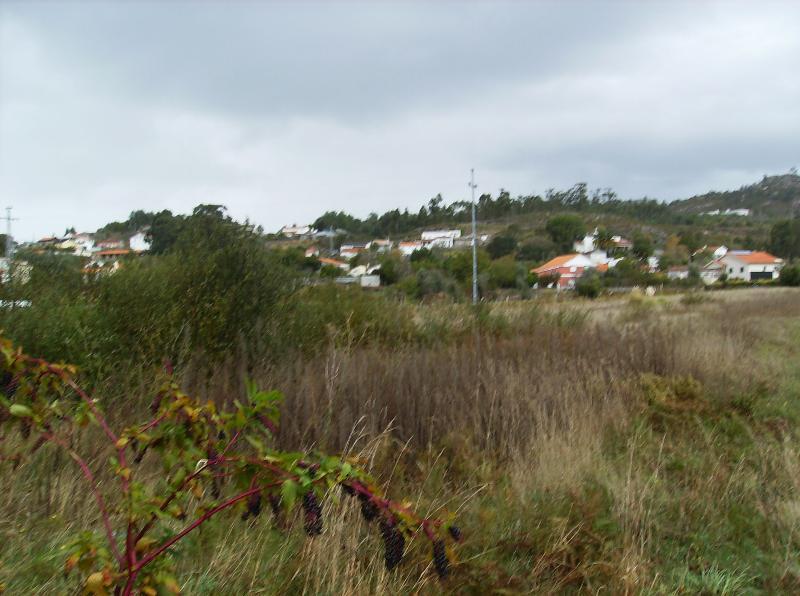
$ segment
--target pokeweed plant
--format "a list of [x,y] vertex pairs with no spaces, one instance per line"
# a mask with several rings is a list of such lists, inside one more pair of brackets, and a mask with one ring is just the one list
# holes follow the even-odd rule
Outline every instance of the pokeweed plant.
[[[75,382],[76,367],[30,357],[8,340],[0,338],[0,431],[0,456],[17,468],[23,457],[48,444],[64,450],[79,468],[98,507],[102,529],[81,531],[66,546],[65,573],[80,573],[84,593],[97,595],[138,593],[151,595],[180,592],[171,555],[181,540],[215,516],[239,508],[242,518],[257,517],[266,502],[276,517],[301,509],[306,533],[311,537],[323,533],[323,501],[341,494],[358,499],[364,520],[376,523],[383,538],[385,565],[390,571],[402,561],[409,538],[420,532],[429,540],[434,569],[444,579],[450,571],[450,541],[461,541],[460,530],[447,520],[423,518],[408,505],[384,497],[373,478],[359,467],[357,459],[323,454],[281,451],[271,446],[278,431],[279,405],[282,397],[277,391],[262,392],[252,383],[247,383],[247,401],[235,401],[231,410],[222,412],[211,401],[202,405],[181,390],[167,365],[164,379],[150,407],[151,420],[117,431],[112,429],[96,401]],[[90,425],[97,425],[113,448],[108,462],[116,482],[103,490],[95,471],[74,447],[76,434]],[[136,473],[144,457],[161,464],[159,474]],[[8,442],[16,428],[21,440]]]

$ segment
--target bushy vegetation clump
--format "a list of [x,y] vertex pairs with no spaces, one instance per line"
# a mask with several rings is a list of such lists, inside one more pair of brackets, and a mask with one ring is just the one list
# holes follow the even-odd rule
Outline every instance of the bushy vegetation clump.
[[[85,492],[94,498],[100,520],[98,528],[79,531],[66,545],[65,575],[78,570],[83,593],[96,595],[180,593],[171,554],[187,536],[228,509],[241,509],[241,519],[257,518],[268,503],[275,522],[302,508],[304,532],[312,537],[322,534],[324,525],[323,506],[336,488],[358,500],[365,521],[378,523],[384,544],[385,567],[392,571],[403,559],[407,543],[417,532],[429,540],[435,570],[441,579],[448,577],[450,564],[444,539],[459,540],[462,532],[454,524],[420,516],[407,505],[386,498],[356,460],[310,452],[281,451],[273,446],[278,430],[280,393],[260,391],[248,383],[246,400],[235,400],[230,410],[219,409],[211,402],[203,404],[182,391],[169,370],[149,407],[151,419],[115,431],[96,401],[76,383],[74,366],[53,364],[27,355],[6,340],[0,340],[0,430],[6,440],[13,433],[19,436],[3,442],[0,463],[11,462],[14,467],[45,445],[59,449],[71,458],[86,481]],[[113,474],[113,489],[98,482],[99,472],[75,446],[89,425],[96,425],[113,452],[105,465]],[[146,464],[154,464],[161,474],[146,473]]]

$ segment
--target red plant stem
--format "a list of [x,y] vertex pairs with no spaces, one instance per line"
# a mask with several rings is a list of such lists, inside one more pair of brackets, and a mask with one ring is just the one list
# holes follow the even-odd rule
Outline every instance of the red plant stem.
[[96,501],[101,514],[110,548],[114,556],[120,565],[124,565],[125,561],[119,551],[114,538],[111,523],[106,504],[96,485],[96,481],[92,472],[87,463],[66,443],[52,433],[43,433],[44,437],[58,445],[67,452],[70,456],[80,467],[84,476],[91,485],[91,489]]
[[146,424],[137,431],[141,433],[151,429],[156,426],[166,418],[167,413],[165,413]]
[[236,443],[242,431],[239,428],[229,442],[222,451],[221,456],[224,456],[229,449]]
[[[133,570],[134,575],[140,571],[140,570],[196,528],[221,511],[230,507],[252,495],[265,489],[280,485],[279,481],[270,484],[253,487],[229,499],[205,513],[180,532],[174,535],[160,546],[156,549],[152,551],[140,560]],[[122,596],[128,596],[131,592],[127,586]]]
[[[207,468],[227,461],[219,457],[208,461],[208,463],[203,467],[188,475],[184,480],[165,500],[160,507],[160,511],[164,511],[167,507],[188,484],[190,482]],[[156,514],[151,514],[151,517],[142,529],[138,533],[135,540],[137,542],[151,529],[157,518]]]
[[[63,370],[41,359],[26,357],[28,361],[36,363],[44,367],[46,371],[60,378],[64,384],[71,388],[86,404],[108,438],[116,447],[119,465],[130,474],[125,455],[125,446],[117,447],[118,437],[111,428],[105,418],[87,393]],[[126,556],[124,560],[127,564],[130,573],[136,560],[133,537],[132,518],[130,514],[130,486],[128,474],[121,474],[120,479],[122,489],[128,509],[128,521],[126,533]],[[116,557],[120,560],[119,554],[116,547],[116,543],[111,539],[111,545]],[[104,512],[104,524],[107,520],[107,512]]]
[[116,443],[118,439],[90,397],[72,379],[69,374],[57,367],[42,359],[24,356],[25,360],[44,367],[49,373],[59,377],[64,383],[76,392],[81,399],[85,402],[107,436],[112,442]]
[[425,518],[421,518],[411,509],[388,499],[382,499],[371,492],[368,488],[358,481],[350,481],[349,485],[357,492],[363,494],[379,507],[388,512],[390,516],[394,516],[392,510],[401,511],[407,516],[413,519],[424,531],[430,540],[434,540],[435,536],[429,526],[438,526],[442,523],[438,520],[432,520]]

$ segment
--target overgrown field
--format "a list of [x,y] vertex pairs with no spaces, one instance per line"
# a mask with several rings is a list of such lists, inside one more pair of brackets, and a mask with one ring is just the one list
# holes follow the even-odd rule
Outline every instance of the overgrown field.
[[[245,337],[221,359],[210,360],[207,354],[180,357],[175,370],[187,392],[223,404],[242,396],[245,377],[285,393],[278,442],[286,449],[313,448],[359,454],[392,494],[406,496],[423,513],[455,512],[466,540],[453,551],[456,563],[448,580],[440,582],[426,557],[410,557],[394,572],[384,571],[380,539],[357,522],[357,508],[332,498],[325,503],[325,532],[311,540],[266,516],[243,522],[236,511],[215,520],[180,544],[178,581],[186,594],[497,593],[798,593],[800,578],[800,290],[776,289],[717,293],[711,297],[664,300],[636,297],[590,306],[536,306],[535,301],[490,306],[475,314],[462,305],[416,306],[379,301],[365,307],[355,295],[316,297],[295,321],[291,336],[312,335],[314,349],[290,350],[277,359]],[[0,472],[0,580],[9,594],[78,594],[76,579],[63,577],[64,553],[60,548],[68,535],[99,523],[92,498],[66,456],[43,449],[14,471],[5,463]],[[143,358],[94,369],[91,387],[114,423],[123,426],[141,418],[152,396],[158,359]],[[108,454],[89,433],[81,445],[95,463]],[[6,331],[14,338],[14,319],[5,320]],[[34,334],[25,326],[18,337]]]

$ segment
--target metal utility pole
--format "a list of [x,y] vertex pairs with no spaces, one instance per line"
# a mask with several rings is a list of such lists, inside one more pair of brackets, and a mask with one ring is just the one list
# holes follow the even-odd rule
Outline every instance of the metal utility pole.
[[471,171],[469,186],[471,190],[472,216],[472,299],[473,305],[477,305],[478,301],[478,291],[477,278],[478,274],[477,261],[477,226],[476,215],[475,190],[477,187],[474,180],[474,167]]
[[11,213],[12,207],[8,206],[10,207],[6,207],[6,217],[1,219],[6,219],[6,237],[5,256],[10,259],[13,255],[13,244],[11,228],[11,222],[18,218],[12,218]]

